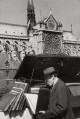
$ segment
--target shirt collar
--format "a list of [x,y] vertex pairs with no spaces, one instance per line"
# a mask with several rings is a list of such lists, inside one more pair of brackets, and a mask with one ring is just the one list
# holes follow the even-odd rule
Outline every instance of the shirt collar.
[[54,82],[53,86],[57,83],[58,79],[57,76],[54,80]]

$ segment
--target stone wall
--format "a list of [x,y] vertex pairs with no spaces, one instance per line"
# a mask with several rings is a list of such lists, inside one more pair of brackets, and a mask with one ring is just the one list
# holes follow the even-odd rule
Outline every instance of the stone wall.
[[63,47],[64,51],[63,49],[64,54],[68,55],[69,56],[80,56],[80,44],[74,43],[67,43],[69,42],[65,43],[64,42]]
[[43,35],[44,48],[43,51],[44,54],[48,53],[49,54],[61,54],[62,52],[62,35],[63,34],[59,33],[51,32],[53,33],[49,32],[45,32]]

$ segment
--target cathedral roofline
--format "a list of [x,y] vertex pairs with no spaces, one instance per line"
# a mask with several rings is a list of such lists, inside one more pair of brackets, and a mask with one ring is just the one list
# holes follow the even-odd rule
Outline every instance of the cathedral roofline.
[[72,31],[67,30],[63,30],[63,32],[68,32],[72,33]]
[[67,40],[63,40],[63,43],[72,44],[76,44],[80,45],[80,42],[78,41],[73,41]]
[[10,23],[0,22],[0,24],[10,25],[14,26],[18,26],[27,27],[27,25],[23,25]]
[[10,35],[0,34],[0,38],[5,38],[14,39],[17,38],[15,39],[20,39],[23,40],[21,39],[25,40],[29,40],[30,39],[26,36],[22,36]]
[[59,33],[63,33],[63,31],[56,30],[52,31],[54,30],[43,29],[39,29],[38,31],[37,29],[37,32],[40,31],[52,32]]

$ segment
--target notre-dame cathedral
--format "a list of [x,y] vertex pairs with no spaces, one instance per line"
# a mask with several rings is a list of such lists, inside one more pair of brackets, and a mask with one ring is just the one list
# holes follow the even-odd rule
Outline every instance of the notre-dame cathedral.
[[[51,10],[49,15],[45,18],[40,20],[41,21],[36,22],[35,12],[35,8],[34,5],[33,0],[28,0],[27,7],[27,25],[21,25],[4,23],[0,23],[0,55],[1,59],[0,64],[1,69],[0,70],[1,73],[0,74],[2,77],[2,78],[4,77],[3,68],[4,70],[8,67],[7,66],[11,69],[10,71],[12,72],[10,77],[12,78],[14,75],[16,70],[20,64],[26,54],[35,54],[33,55],[42,54],[56,54],[61,55],[76,56],[80,56],[80,41],[78,41],[75,37],[72,32],[72,30],[70,31],[66,31],[62,29],[62,23],[58,22],[54,17],[51,12]],[[6,72],[7,74],[9,73],[7,72]]]

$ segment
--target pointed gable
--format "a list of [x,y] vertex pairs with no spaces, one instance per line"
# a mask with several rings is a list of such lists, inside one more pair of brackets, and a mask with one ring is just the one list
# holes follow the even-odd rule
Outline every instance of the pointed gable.
[[49,16],[45,18],[38,21],[34,28],[34,29],[38,29],[36,30],[41,29],[53,31],[62,31],[62,23],[61,23],[54,18],[52,14],[49,15]]
[[57,30],[58,26],[58,24],[56,20],[55,19],[51,13],[50,16],[44,20],[45,25],[46,23],[46,28],[49,30]]

